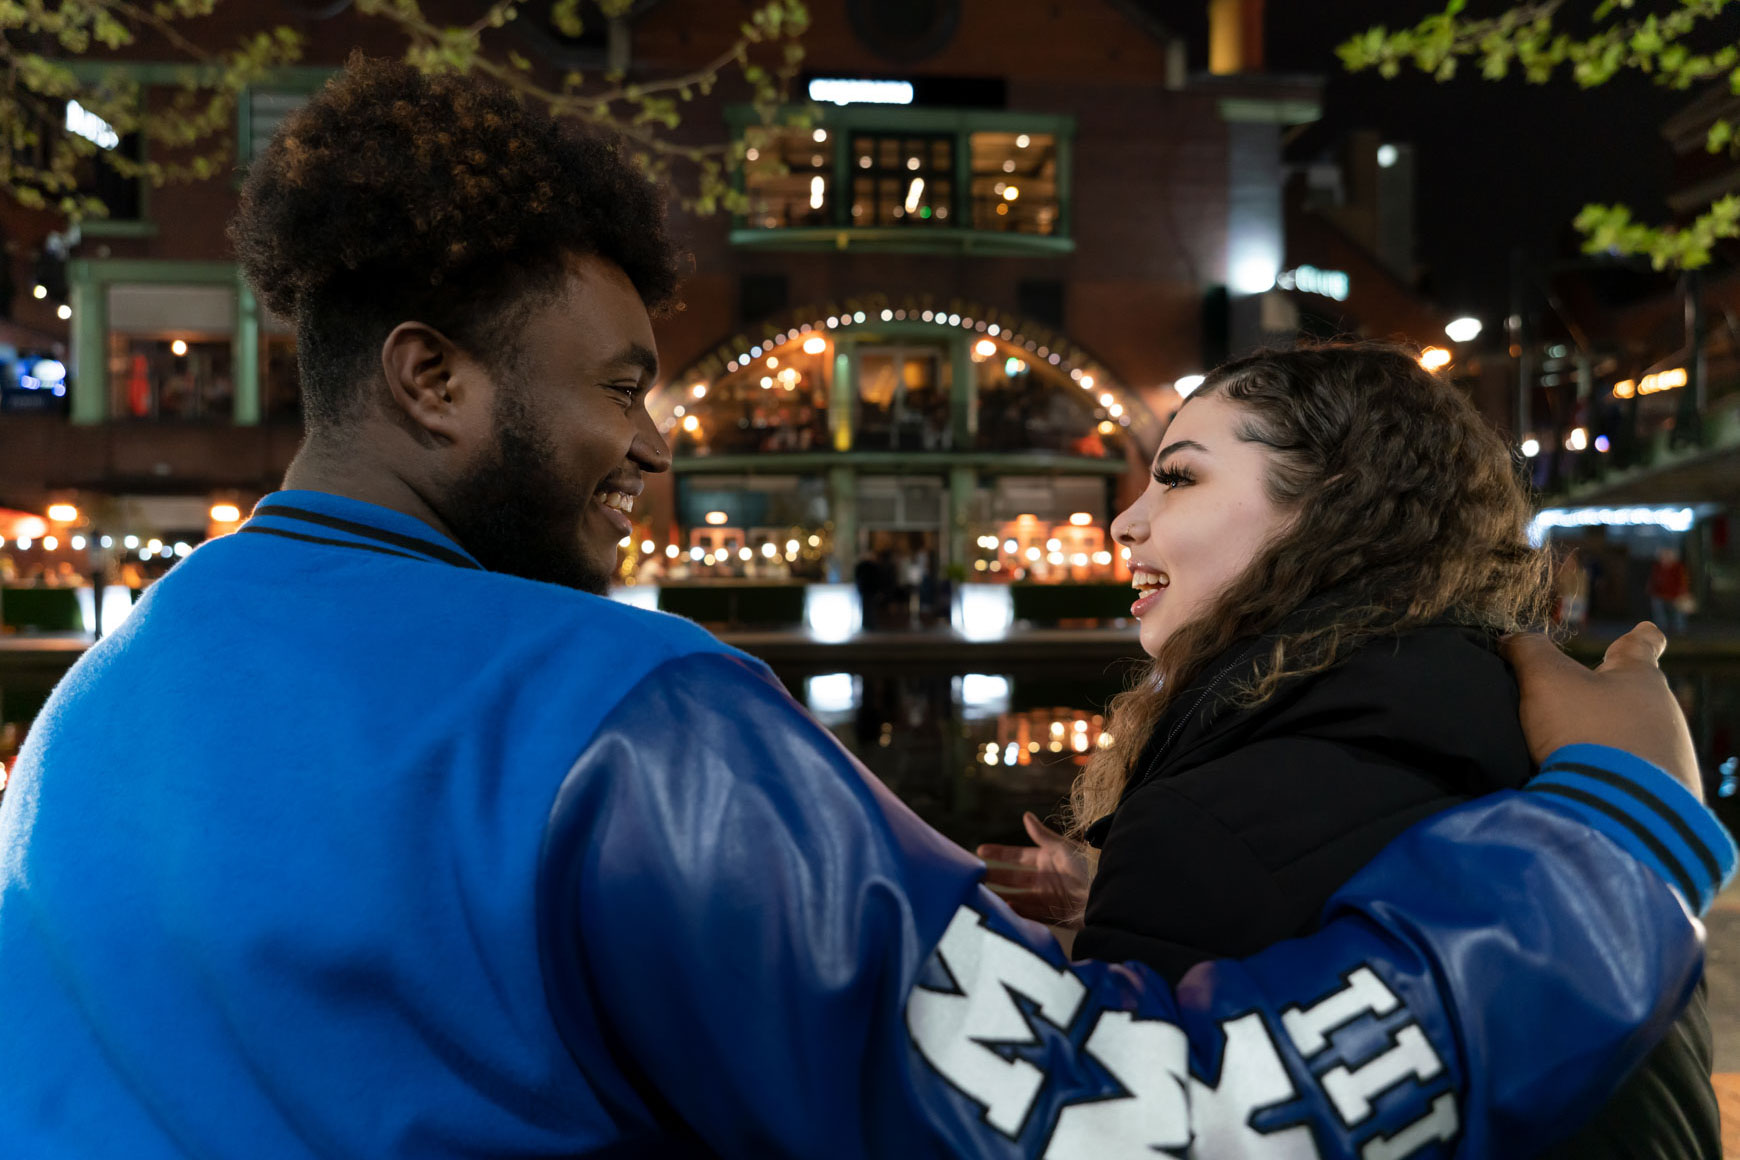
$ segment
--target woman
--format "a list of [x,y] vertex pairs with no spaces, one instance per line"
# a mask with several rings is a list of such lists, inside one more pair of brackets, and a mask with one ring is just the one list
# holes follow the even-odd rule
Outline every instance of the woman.
[[[1097,753],[1073,788],[1067,839],[1026,818],[1036,848],[982,847],[993,882],[1020,912],[1073,929],[1077,957],[1141,960],[1176,981],[1200,961],[1244,954],[1315,929],[1328,896],[1392,839],[1421,818],[1478,794],[1521,786],[1532,770],[1516,715],[1516,685],[1494,647],[1500,634],[1544,625],[1554,596],[1549,558],[1527,544],[1528,505],[1507,447],[1456,388],[1426,372],[1400,347],[1353,342],[1258,354],[1220,367],[1189,399],[1168,428],[1147,491],[1113,523],[1141,595],[1132,606],[1151,665],[1136,686],[1113,701],[1109,747]],[[1647,1062],[1561,1154],[1568,1156],[1720,1157],[1703,992]]]

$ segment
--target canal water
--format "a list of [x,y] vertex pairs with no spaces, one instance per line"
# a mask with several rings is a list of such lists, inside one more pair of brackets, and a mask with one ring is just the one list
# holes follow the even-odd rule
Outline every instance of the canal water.
[[[1025,842],[1019,815],[1028,808],[1045,818],[1056,813],[1099,734],[1107,701],[1125,687],[1135,668],[1128,662],[1110,666],[1053,664],[1005,667],[992,672],[900,671],[829,673],[775,666],[781,679],[851,751],[931,824],[970,850],[979,841]],[[1669,679],[1692,726],[1706,778],[1707,798],[1733,833],[1740,834],[1740,662],[1665,666]]]
[[[983,841],[1024,842],[1019,818],[1023,809],[1053,817],[1066,797],[1070,784],[1102,738],[1105,705],[1131,678],[1134,662],[1034,662],[976,667],[963,657],[962,662],[835,668],[823,661],[775,665],[779,678],[855,755],[919,815],[967,849]],[[1740,833],[1740,661],[1667,666],[1668,676],[1691,722],[1707,779],[1708,798],[1733,832]],[[0,674],[0,760],[8,760],[53,683],[56,673]]]

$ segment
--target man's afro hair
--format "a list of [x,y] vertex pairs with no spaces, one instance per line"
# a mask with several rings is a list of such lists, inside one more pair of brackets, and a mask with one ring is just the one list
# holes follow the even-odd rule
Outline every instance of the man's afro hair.
[[249,171],[230,232],[244,275],[268,308],[297,325],[307,418],[313,426],[345,416],[391,327],[412,317],[428,323],[489,362],[508,358],[528,310],[561,286],[566,255],[597,255],[621,267],[651,311],[672,305],[678,281],[676,252],[667,233],[663,189],[647,179],[614,138],[566,130],[546,111],[526,107],[504,87],[457,75],[427,75],[404,63],[355,56],[343,71],[285,122]]

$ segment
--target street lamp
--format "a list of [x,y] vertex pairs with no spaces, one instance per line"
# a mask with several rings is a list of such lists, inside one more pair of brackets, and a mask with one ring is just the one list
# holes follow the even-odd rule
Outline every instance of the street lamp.
[[1459,343],[1471,341],[1478,337],[1483,328],[1480,319],[1472,317],[1461,317],[1452,321],[1445,326],[1445,333],[1451,340]]

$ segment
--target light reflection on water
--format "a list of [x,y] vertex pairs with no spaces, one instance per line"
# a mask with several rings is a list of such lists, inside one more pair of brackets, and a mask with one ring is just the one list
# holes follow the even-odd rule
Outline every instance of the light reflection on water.
[[[853,672],[775,669],[788,688],[873,772],[925,820],[968,849],[983,841],[1025,842],[1019,814],[1030,809],[1044,819],[1056,815],[1074,778],[1100,740],[1106,703],[1125,686],[1126,666],[1044,664],[974,672],[907,666]],[[1740,776],[1723,777],[1722,766],[1740,764],[1740,664],[1667,665],[1668,676],[1693,728],[1706,777],[1707,799],[1732,832],[1740,833]],[[53,684],[51,675],[10,675],[0,680],[0,761],[9,761]],[[1730,795],[1720,794],[1725,779]]]
[[[1058,812],[1077,773],[1100,741],[1105,705],[1124,685],[1126,671],[1047,665],[984,673],[898,671],[806,673],[778,672],[782,680],[841,741],[925,820],[968,849],[983,841],[1026,843],[1019,819],[1024,809],[1048,819]],[[1729,795],[1722,796],[1723,764],[1740,765],[1740,664],[1670,666],[1668,676],[1692,726],[1706,777],[1707,799],[1731,831],[1740,834],[1740,776],[1728,776]]]

